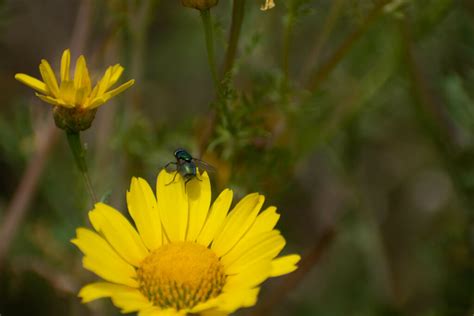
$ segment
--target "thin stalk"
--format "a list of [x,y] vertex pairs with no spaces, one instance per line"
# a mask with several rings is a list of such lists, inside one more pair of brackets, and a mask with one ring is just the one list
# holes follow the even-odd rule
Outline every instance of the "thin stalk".
[[328,14],[325,19],[320,33],[318,34],[313,47],[309,55],[300,72],[300,81],[302,82],[308,79],[310,73],[315,67],[319,62],[320,57],[322,49],[330,36],[336,24],[341,12],[341,8],[342,8],[344,4],[344,0],[333,0]]
[[232,16],[231,27],[229,35],[229,43],[227,49],[222,71],[222,75],[225,76],[228,72],[232,70],[237,52],[240,36],[245,10],[245,6],[246,0],[234,0],[233,3]]
[[72,152],[77,166],[82,175],[88,192],[94,205],[98,201],[93,188],[88,172],[87,163],[85,157],[85,150],[83,146],[80,138],[80,134],[77,132],[66,132],[66,134],[69,146]]
[[38,140],[34,155],[30,159],[17,188],[8,205],[0,222],[0,279],[4,261],[8,255],[8,251],[23,220],[27,214],[30,205],[38,186],[39,181],[47,163],[50,155],[56,143],[58,130],[51,119],[45,128],[37,133]]
[[202,21],[204,28],[205,34],[206,46],[208,58],[208,62],[210,69],[214,85],[215,85],[216,91],[218,90],[218,79],[215,60],[214,45],[213,33],[213,29],[210,11],[209,9],[200,11]]
[[342,43],[325,63],[311,75],[310,79],[307,85],[308,90],[315,91],[319,88],[319,86],[330,74],[349,52],[357,41],[362,37],[369,28],[377,19],[383,13],[383,9],[390,0],[378,0],[372,9],[360,25],[360,26],[350,33]]
[[[206,45],[208,58],[208,62],[211,72],[216,94],[217,99],[221,98],[220,97],[220,83],[218,78],[216,65],[215,58],[214,47],[213,30],[212,23],[211,14],[209,9],[200,11],[205,33]],[[229,110],[227,106],[224,102],[217,102],[220,103],[219,108],[223,120],[229,125],[229,129],[232,129],[232,123],[230,118],[230,114]]]

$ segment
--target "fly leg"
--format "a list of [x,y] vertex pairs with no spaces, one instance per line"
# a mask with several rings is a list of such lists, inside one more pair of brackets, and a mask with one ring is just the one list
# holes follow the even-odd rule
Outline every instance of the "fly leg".
[[170,170],[167,168],[171,165],[175,165],[176,167],[177,163],[175,162],[170,162],[166,164],[163,168],[168,172],[173,171],[171,170]]
[[165,185],[167,186],[173,183],[174,182],[176,177],[178,173],[177,169],[175,172],[175,174],[172,180],[168,183]]

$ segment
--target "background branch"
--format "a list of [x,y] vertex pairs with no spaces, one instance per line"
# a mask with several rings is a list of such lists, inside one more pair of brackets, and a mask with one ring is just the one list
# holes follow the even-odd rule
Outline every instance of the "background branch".
[[307,84],[307,89],[311,91],[316,91],[322,83],[349,52],[354,45],[377,19],[383,12],[384,6],[390,2],[390,0],[379,0],[356,30],[349,34],[342,43],[331,56],[314,74],[310,76],[310,80]]

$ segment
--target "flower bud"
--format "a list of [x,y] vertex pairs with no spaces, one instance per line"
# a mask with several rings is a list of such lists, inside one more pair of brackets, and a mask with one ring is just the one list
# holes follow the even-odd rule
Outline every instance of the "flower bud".
[[200,11],[207,10],[217,5],[218,4],[218,0],[181,0],[181,4],[186,7],[194,8],[200,10]]
[[55,106],[53,109],[53,115],[55,123],[57,127],[66,131],[76,133],[88,129],[91,125],[97,111],[97,108],[91,110],[78,108],[67,108],[60,106]]

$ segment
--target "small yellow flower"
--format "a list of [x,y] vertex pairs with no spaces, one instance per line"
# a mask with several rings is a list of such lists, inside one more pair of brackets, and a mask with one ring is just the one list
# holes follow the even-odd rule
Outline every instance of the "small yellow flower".
[[37,79],[26,74],[19,73],[14,76],[17,80],[37,91],[36,95],[42,100],[53,105],[68,108],[73,108],[85,110],[91,110],[96,108],[103,104],[116,95],[122,92],[134,84],[134,80],[131,80],[112,90],[108,90],[119,80],[124,68],[118,64],[109,67],[102,78],[92,90],[91,81],[85,59],[82,55],[77,59],[73,78],[70,74],[70,61],[71,57],[70,50],[66,49],[63,53],[61,60],[60,73],[60,82],[59,85],[56,76],[48,62],[43,59],[39,66],[40,73],[43,81]]
[[261,7],[262,12],[263,11],[273,8],[275,5],[274,1],[272,0],[265,0],[265,5],[264,3]]
[[135,223],[135,229],[121,213],[109,206],[98,202],[89,214],[89,218],[96,232],[85,228],[77,228],[77,237],[71,241],[84,253],[83,266],[105,280],[87,285],[78,293],[84,303],[109,296],[113,303],[125,313],[136,312],[141,316],[185,315],[189,313],[212,313],[218,315],[226,315],[242,307],[255,305],[261,283],[268,278],[283,275],[294,271],[301,256],[295,254],[276,258],[285,245],[285,238],[274,228],[280,216],[272,205],[258,214],[264,202],[264,196],[255,193],[247,195],[228,213],[234,193],[228,189],[224,190],[211,205],[211,189],[208,175],[204,171],[200,176],[201,181],[194,179],[185,184],[180,175],[176,175],[163,170],[157,177],[157,198],[147,182],[140,178],[133,178],[127,197],[128,210]]

